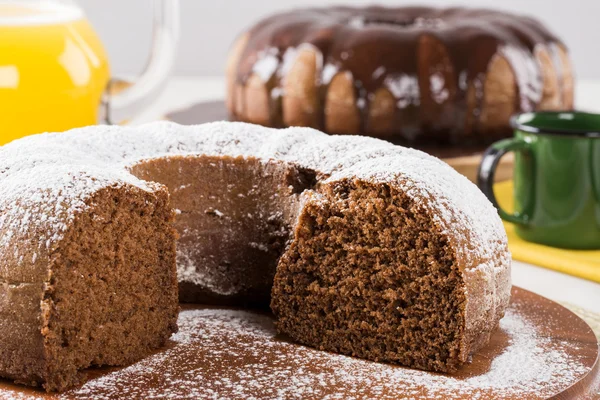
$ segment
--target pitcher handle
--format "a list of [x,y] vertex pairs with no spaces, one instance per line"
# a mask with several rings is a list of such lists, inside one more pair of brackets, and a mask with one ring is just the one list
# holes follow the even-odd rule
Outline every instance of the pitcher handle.
[[117,93],[111,90],[111,86],[120,79],[112,79],[103,99],[99,118],[101,123],[120,124],[132,119],[152,103],[164,88],[173,66],[176,53],[176,47],[179,36],[179,0],[153,0],[153,41],[149,59],[144,70],[133,85]]

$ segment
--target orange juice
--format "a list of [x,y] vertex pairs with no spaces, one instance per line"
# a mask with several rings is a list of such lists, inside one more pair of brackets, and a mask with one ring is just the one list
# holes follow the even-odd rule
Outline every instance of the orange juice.
[[24,2],[0,0],[0,145],[29,134],[47,131],[59,131],[97,123],[100,101],[109,79],[109,68],[106,53],[99,39],[79,8],[64,3],[42,2]]

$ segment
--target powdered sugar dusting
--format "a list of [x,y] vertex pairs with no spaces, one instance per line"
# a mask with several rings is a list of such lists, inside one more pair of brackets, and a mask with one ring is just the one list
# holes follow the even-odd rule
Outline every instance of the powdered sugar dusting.
[[[158,122],[136,127],[95,126],[62,133],[29,136],[0,148],[0,231],[5,239],[0,240],[0,254],[22,249],[11,244],[31,231],[40,232],[40,246],[50,246],[61,239],[61,234],[75,214],[82,211],[87,198],[101,188],[113,185],[134,185],[146,190],[156,190],[155,186],[140,180],[127,172],[131,166],[148,159],[173,155],[203,154],[212,155],[251,156],[266,160],[279,159],[318,171],[321,177],[329,177],[329,182],[341,179],[365,179],[397,184],[418,202],[426,203],[444,231],[455,238],[457,257],[464,269],[474,269],[492,265],[493,269],[485,271],[490,295],[508,299],[509,280],[497,287],[496,271],[509,269],[510,260],[504,230],[495,209],[475,186],[440,160],[415,150],[403,148],[378,139],[353,136],[329,136],[310,128],[293,128],[279,130],[241,123],[220,122],[195,126],[183,126],[168,122]],[[31,249],[27,248],[23,253],[14,256],[31,258]],[[201,276],[191,277],[191,269],[185,267],[186,277],[201,280]],[[483,314],[487,310],[479,310],[474,314]],[[485,307],[495,307],[492,302]]]
[[242,399],[265,398],[321,398],[336,399],[359,398],[406,398],[417,397],[440,398],[489,398],[493,392],[495,398],[545,398],[560,391],[579,379],[586,371],[583,365],[571,356],[565,347],[537,333],[535,327],[515,309],[510,309],[499,327],[509,340],[504,351],[492,361],[488,371],[482,375],[460,378],[366,361],[316,350],[284,341],[276,337],[270,316],[228,309],[182,310],[179,319],[180,332],[173,336],[173,342],[169,348],[129,367],[90,381],[80,388],[65,394],[65,398],[95,398],[100,399],[119,398],[223,398]]

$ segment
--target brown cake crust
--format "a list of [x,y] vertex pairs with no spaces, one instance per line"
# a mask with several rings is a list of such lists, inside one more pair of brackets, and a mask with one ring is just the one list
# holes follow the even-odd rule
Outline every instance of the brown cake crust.
[[307,126],[338,134],[363,134],[383,138],[399,144],[461,146],[487,144],[512,134],[508,120],[513,113],[540,110],[567,110],[573,108],[573,73],[565,46],[539,22],[531,18],[492,10],[459,8],[439,9],[423,7],[368,7],[364,8],[330,7],[297,10],[274,15],[259,22],[240,37],[232,48],[227,66],[227,105],[232,119],[276,127]]

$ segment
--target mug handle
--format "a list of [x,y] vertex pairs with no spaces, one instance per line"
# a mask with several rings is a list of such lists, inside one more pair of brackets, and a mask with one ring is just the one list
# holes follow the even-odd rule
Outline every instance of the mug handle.
[[484,153],[477,175],[477,184],[480,189],[497,209],[501,218],[509,222],[522,225],[527,225],[529,221],[529,217],[526,213],[515,212],[511,214],[505,211],[500,207],[493,191],[494,179],[496,169],[502,157],[507,153],[511,151],[530,151],[529,143],[521,139],[511,138],[499,141],[491,145]]

